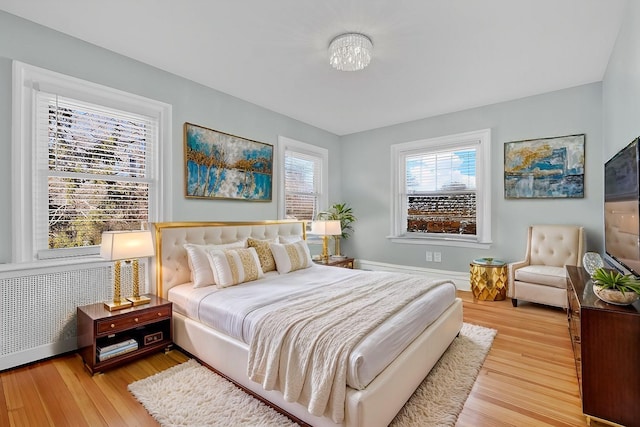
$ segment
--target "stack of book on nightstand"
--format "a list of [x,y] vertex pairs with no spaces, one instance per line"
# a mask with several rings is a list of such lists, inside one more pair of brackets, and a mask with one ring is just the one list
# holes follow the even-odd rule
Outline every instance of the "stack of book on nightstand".
[[133,338],[128,340],[97,348],[97,356],[99,361],[103,361],[138,349],[138,342]]

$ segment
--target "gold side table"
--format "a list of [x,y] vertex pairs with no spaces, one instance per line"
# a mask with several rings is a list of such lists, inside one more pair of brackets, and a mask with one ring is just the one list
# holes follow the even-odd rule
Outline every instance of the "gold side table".
[[479,258],[470,263],[470,280],[471,288],[474,298],[478,300],[497,301],[506,299],[507,289],[507,264],[503,261],[491,258]]

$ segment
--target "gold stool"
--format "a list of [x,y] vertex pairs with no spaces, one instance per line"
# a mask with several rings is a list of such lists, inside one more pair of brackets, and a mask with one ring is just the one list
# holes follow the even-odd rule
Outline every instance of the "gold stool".
[[471,288],[474,298],[480,300],[497,301],[506,299],[507,287],[507,264],[503,261],[490,258],[479,258],[470,263],[470,278]]

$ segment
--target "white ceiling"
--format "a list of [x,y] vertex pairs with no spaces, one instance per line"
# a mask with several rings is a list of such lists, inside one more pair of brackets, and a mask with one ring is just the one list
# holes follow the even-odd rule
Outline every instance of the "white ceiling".
[[[351,133],[594,82],[602,80],[623,16],[626,0],[270,0],[108,0],[0,0],[0,9],[76,37],[339,135]],[[338,72],[328,64],[327,45],[337,35],[344,32],[360,32],[370,36],[374,45],[373,58],[369,67],[360,72]]]

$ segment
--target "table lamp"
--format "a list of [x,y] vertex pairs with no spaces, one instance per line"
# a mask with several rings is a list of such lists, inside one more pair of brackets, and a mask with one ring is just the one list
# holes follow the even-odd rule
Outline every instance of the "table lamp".
[[[113,301],[104,303],[105,307],[110,311],[112,311],[148,303],[150,298],[139,295],[139,267],[138,258],[147,257],[154,255],[154,250],[151,232],[147,230],[139,230],[135,231],[110,231],[102,233],[102,239],[100,255],[107,260],[115,261],[114,266],[114,290]],[[133,286],[133,296],[124,300],[121,295],[121,261],[132,262]]]
[[341,226],[341,222],[338,220],[320,220],[318,221],[313,221],[312,225],[311,234],[315,234],[321,236],[323,240],[322,259],[324,263],[328,263],[329,256],[328,251],[328,240],[329,236],[342,235]]

